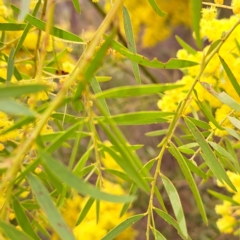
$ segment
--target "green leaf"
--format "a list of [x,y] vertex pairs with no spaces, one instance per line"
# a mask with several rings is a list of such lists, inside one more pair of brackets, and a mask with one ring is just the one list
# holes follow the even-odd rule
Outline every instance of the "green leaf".
[[187,238],[183,235],[178,222],[173,218],[172,217],[172,216],[165,212],[161,210],[154,207],[155,208],[153,208],[158,215],[165,221],[170,225],[171,225],[177,230],[179,235],[184,239],[188,239],[188,236]]
[[194,31],[196,39],[197,46],[200,48],[202,47],[202,42],[200,34],[200,22],[201,16],[202,4],[201,0],[191,0],[190,2],[191,6],[192,22],[192,27]]
[[149,3],[155,12],[161,17],[164,17],[168,14],[164,12],[159,8],[159,7],[155,1],[156,0],[148,0]]
[[[129,51],[135,54],[137,53],[136,46],[135,42],[134,37],[131,20],[129,13],[126,7],[124,5],[122,8],[123,14],[124,26],[125,34],[127,39],[127,43]],[[139,68],[138,64],[133,61],[131,61],[133,71],[135,78],[139,84],[140,83],[141,83]]]
[[27,116],[36,117],[37,113],[36,113],[32,110],[31,110],[27,107],[24,105],[9,98],[10,99],[1,99],[0,102],[0,111],[2,111],[9,114],[16,115],[20,115]]
[[231,117],[229,116],[228,118],[233,125],[238,129],[240,130],[240,121],[237,119],[233,117]]
[[26,25],[26,24],[10,23],[1,23],[0,26],[0,31],[19,31],[24,30],[24,29]]
[[75,166],[73,172],[74,174],[78,175],[80,172],[84,167],[87,161],[88,160],[91,153],[93,149],[93,147],[89,147],[87,150],[82,156]]
[[240,111],[240,104],[234,99],[225,92],[224,91],[220,93],[218,93],[213,89],[211,85],[205,82],[201,82],[201,84],[207,91],[218,99],[218,100],[227,105],[233,109],[237,111]]
[[155,229],[151,228],[153,235],[155,235],[156,239],[154,240],[167,240],[160,232]]
[[225,128],[226,131],[231,135],[237,139],[240,140],[240,134],[234,130],[229,128]]
[[94,198],[89,198],[88,200],[81,211],[80,215],[79,216],[75,225],[76,226],[80,224],[84,219],[87,214],[91,208],[95,200]]
[[178,194],[176,189],[172,183],[168,178],[161,174],[161,179],[162,177],[163,184],[166,190],[170,200],[175,216],[179,224],[180,230],[184,237],[187,239],[188,235],[185,218],[179,195]]
[[[168,117],[173,115],[174,114],[170,112],[150,111],[145,111],[141,112],[137,112],[122,114],[117,115],[109,117],[118,125],[135,125],[154,124],[163,122],[167,122],[168,121]],[[99,117],[94,119],[101,121],[106,121],[106,118],[104,117]]]
[[80,193],[84,195],[88,195],[96,199],[103,200],[111,202],[128,202],[133,200],[135,198],[132,196],[119,196],[113,195],[103,192],[89,184],[85,182],[80,178],[74,175],[63,165],[50,156],[45,152],[41,151],[39,151],[39,153],[43,162],[43,165],[49,169],[57,178],[66,184],[66,185],[75,189]]
[[94,76],[95,73],[101,65],[101,63],[104,58],[106,54],[106,52],[111,44],[113,40],[113,38],[115,34],[114,30],[106,40],[105,38],[105,41],[100,48],[96,53],[89,63],[85,70],[84,74],[85,80],[85,82],[90,82]]
[[49,195],[48,191],[47,190],[43,184],[38,178],[31,174],[27,175],[27,179],[33,192],[34,193],[38,203],[41,207],[45,213],[49,222],[61,238],[68,240],[74,240],[75,238],[71,231],[65,222],[63,218],[55,206],[52,200]]
[[79,0],[72,0],[74,7],[79,14],[81,11]]
[[[157,60],[156,58],[151,61],[147,58],[143,56],[138,54],[134,54],[131,52],[129,50],[119,43],[117,41],[113,40],[112,44],[112,48],[127,58],[141,65],[153,68],[168,69],[176,69],[189,67],[198,65],[198,63],[186,60],[175,59],[173,58],[168,61],[169,62],[164,63]],[[103,37],[106,38],[106,35]]]
[[185,117],[185,122],[190,131],[201,148],[202,152],[202,154],[201,154],[203,158],[206,162],[210,169],[220,182],[221,182],[225,181],[235,192],[236,190],[236,189],[227,175],[226,172],[218,161],[216,157],[208,144],[199,130],[195,127],[193,123],[192,123],[186,118]]
[[[67,41],[79,43],[83,43],[84,42],[81,38],[76,35],[72,33],[61,29],[53,26],[50,33],[51,35]],[[43,31],[47,30],[46,29],[46,23],[43,21],[29,14],[28,13],[24,19],[37,28]],[[12,5],[11,4],[11,8],[16,12],[18,13],[21,11],[16,6]],[[21,29],[22,30],[25,28]]]
[[223,40],[219,39],[215,41],[210,45],[210,47],[207,52],[206,56],[210,54],[219,44],[219,43]]
[[177,41],[183,49],[184,49],[189,53],[193,55],[194,55],[198,52],[189,45],[182,39],[178,36],[175,36],[175,37]]
[[214,116],[213,116],[211,111],[209,107],[206,103],[207,102],[201,102],[198,98],[197,93],[194,89],[195,96],[197,97],[198,101],[196,101],[197,104],[202,111],[204,115],[205,115],[207,119],[211,121],[215,126],[216,127],[221,130],[223,130],[225,129],[221,126],[219,124],[216,120]]
[[159,136],[165,135],[168,131],[168,129],[162,129],[164,130],[159,130],[146,133],[145,135],[150,137]]
[[112,77],[108,76],[95,76],[98,82],[106,82],[112,80]]
[[[96,78],[97,77],[93,77],[90,83],[93,90],[95,94],[100,93],[102,92],[101,88]],[[112,115],[110,113],[106,102],[105,99],[98,99],[99,102],[105,110],[108,116]]]
[[[141,172],[145,170],[150,171],[156,161],[156,159],[151,159],[153,160],[148,161],[143,167],[140,171],[140,175],[141,173]],[[134,195],[135,195],[138,189],[138,186],[136,184],[132,184],[129,191],[129,194]],[[120,215],[121,218],[125,213],[131,204],[130,201],[129,203],[125,203],[122,208]]]
[[236,92],[237,92],[238,96],[240,96],[240,86],[237,80],[233,74],[231,70],[223,58],[219,55],[219,58],[224,69],[229,79],[230,80],[233,87]]
[[118,154],[114,149],[104,146],[103,145],[103,150],[108,153],[110,154],[113,159],[124,171],[132,180],[133,181],[140,187],[144,188],[145,187],[142,187],[146,185],[145,181],[143,181],[142,177],[136,169],[134,165],[130,162],[123,156]]
[[196,118],[187,117],[189,121],[190,120],[195,126],[197,126],[203,129],[208,129],[206,130],[211,129],[211,126],[205,122],[200,120],[194,119]]
[[[21,48],[25,39],[26,38],[28,33],[32,26],[30,23],[27,23],[22,34],[20,39],[19,40],[14,53],[14,57],[15,57]],[[38,12],[39,8],[41,5],[41,0],[39,0],[36,5],[33,11],[32,15],[35,16],[36,16],[37,12]],[[24,0],[21,1],[24,2]]]
[[130,217],[125,220],[118,225],[107,233],[101,240],[110,240],[114,239],[121,233],[126,229],[132,225],[133,224],[137,222],[143,217],[146,215],[144,214],[139,214]]
[[109,89],[97,94],[96,95],[97,98],[121,98],[139,96],[153,94],[157,94],[165,91],[170,90],[181,87],[184,85],[176,84],[147,84],[149,85],[131,86],[126,86],[113,88]]
[[159,190],[157,186],[154,187],[154,192],[157,198],[159,203],[160,203],[160,205],[165,212],[167,213],[168,212],[166,207],[165,206],[164,201],[161,194],[160,194]]
[[23,20],[29,11],[30,4],[31,0],[22,0],[21,3],[21,8],[20,8],[21,10],[18,20],[21,21]]
[[34,93],[46,90],[48,88],[46,85],[32,84],[30,85],[16,85],[0,86],[0,98],[17,97],[22,96],[20,95]]
[[9,55],[8,59],[7,68],[7,73],[6,82],[8,85],[11,81],[14,71],[14,50],[15,52],[14,48],[12,48]]
[[49,153],[51,153],[58,149],[61,145],[61,144],[69,139],[72,135],[76,135],[76,131],[79,129],[79,125],[83,124],[83,121],[78,121],[78,122],[69,128],[60,135],[56,136],[56,137],[46,149]]
[[186,154],[191,155],[192,155],[196,152],[194,150],[187,148],[182,147],[178,149],[180,150],[179,151]]
[[132,181],[128,176],[128,175],[120,171],[113,169],[104,169],[104,171],[115,176],[124,180],[124,181],[132,183]]
[[225,195],[211,190],[207,190],[211,195],[223,201],[227,201],[233,204],[234,205],[235,205],[239,206],[240,204],[238,202],[234,201],[232,197],[229,197]]
[[33,238],[32,238],[24,232],[17,229],[16,228],[16,227],[10,224],[0,220],[0,227],[5,234],[6,234],[9,239],[14,240],[33,240]]
[[32,227],[29,221],[23,208],[16,198],[14,197],[12,197],[12,201],[13,209],[15,213],[17,221],[22,230],[25,232],[34,239],[36,240],[40,240],[40,239],[35,232]]
[[199,192],[195,182],[190,171],[187,163],[186,162],[186,161],[173,143],[170,143],[171,148],[169,148],[169,152],[173,155],[178,162],[179,165],[185,177],[193,194],[199,210],[204,222],[207,224],[207,218],[203,203]]
[[237,160],[227,151],[222,147],[214,142],[209,142],[211,141],[207,142],[219,153],[223,156],[225,157],[232,162],[233,162],[234,165],[237,171],[240,173],[240,168],[238,160]]

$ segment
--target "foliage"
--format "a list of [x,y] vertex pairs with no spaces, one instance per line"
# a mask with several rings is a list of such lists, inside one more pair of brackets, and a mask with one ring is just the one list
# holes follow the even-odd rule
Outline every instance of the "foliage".
[[[119,0],[107,2],[106,7],[108,11],[101,25],[88,41],[54,23],[56,1],[48,0],[22,1],[21,9],[14,5],[0,1],[1,58],[0,67],[0,239],[7,239],[124,239],[128,240],[135,239],[138,233],[131,225],[146,218],[146,239],[166,239],[156,224],[158,217],[174,228],[182,239],[191,239],[187,226],[188,222],[175,182],[161,170],[166,152],[171,154],[178,164],[184,180],[189,187],[203,222],[207,225],[209,220],[205,209],[208,203],[203,201],[200,184],[213,179],[232,193],[232,197],[209,190],[210,194],[223,200],[223,205],[216,205],[216,213],[223,216],[217,222],[217,226],[221,232],[238,234],[239,196],[239,180],[240,166],[237,156],[240,124],[239,115],[240,110],[239,61],[240,47],[239,43],[240,1],[233,0],[231,7],[223,5],[223,1],[216,0],[214,4],[203,3],[212,7],[202,8],[201,1],[181,1],[175,8],[171,7],[174,1],[140,1],[135,10],[136,2]],[[142,23],[146,26],[143,42],[143,46],[151,46],[170,35],[172,28],[180,23],[188,26],[192,25],[197,46],[201,47],[204,40],[206,47],[197,51],[178,36],[177,40],[183,48],[177,52],[177,58],[170,59],[165,63],[157,59],[150,60],[137,52],[136,42]],[[160,152],[152,159],[142,159],[136,151],[144,145],[130,145],[130,139],[126,139],[119,126],[124,125],[130,126],[155,124],[165,123],[169,128],[147,133],[146,136],[162,136],[162,140],[158,145]],[[110,76],[99,76],[99,69],[113,58],[124,64],[130,62],[137,85],[118,86],[102,91],[100,82],[112,80]],[[161,111],[150,110],[113,114],[107,100],[136,97],[141,102],[144,96],[152,97],[157,94],[161,98],[157,104]],[[142,81],[142,69],[147,73],[146,67],[161,69],[180,69],[184,76],[174,84],[161,83],[149,84]],[[148,199],[145,212],[137,213],[130,209],[132,204],[139,200],[140,192]],[[217,19],[219,8],[233,9],[234,15],[227,19]],[[78,13],[84,11],[77,0],[73,0],[72,4]],[[164,195],[168,195],[173,213],[168,212]],[[161,34],[152,26],[152,22],[158,22],[157,28],[161,29]],[[191,22],[181,10],[193,17]],[[120,21],[121,32],[117,28],[116,20]],[[130,13],[134,8],[138,18]],[[121,18],[117,17],[121,11]]]

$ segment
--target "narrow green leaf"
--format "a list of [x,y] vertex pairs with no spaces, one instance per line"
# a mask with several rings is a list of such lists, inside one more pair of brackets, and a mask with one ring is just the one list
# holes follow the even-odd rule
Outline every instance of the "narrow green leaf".
[[[76,35],[72,33],[61,29],[56,27],[52,27],[50,34],[53,36],[54,36],[67,41],[79,43],[83,43],[84,42],[81,38]],[[29,14],[28,13],[24,19],[37,28],[43,31],[47,30],[46,29],[46,23],[43,21]],[[19,8],[13,5],[11,5],[12,10],[18,13],[20,12]],[[25,27],[25,25],[23,26]],[[24,28],[23,29],[20,30],[23,30]]]
[[185,218],[182,206],[179,195],[178,194],[176,189],[172,183],[168,178],[161,174],[161,179],[162,177],[163,184],[166,190],[170,200],[175,216],[179,224],[180,230],[184,237],[187,239],[188,235]]
[[198,101],[196,102],[199,107],[202,111],[204,115],[205,115],[207,119],[211,121],[215,126],[216,127],[221,130],[223,130],[225,129],[221,126],[219,124],[216,120],[214,116],[212,114],[211,110],[207,104],[205,103],[207,102],[201,102],[198,98],[197,93],[194,89],[195,96],[197,97]]
[[0,26],[0,31],[19,31],[24,30],[24,29],[26,25],[26,24],[10,23],[1,23]]
[[25,213],[23,208],[16,198],[14,197],[12,197],[12,201],[13,209],[15,213],[17,221],[22,230],[25,232],[34,239],[36,240],[40,240],[40,239],[35,232],[32,227],[30,223],[28,217],[27,219],[26,213]]
[[145,135],[150,137],[159,136],[165,135],[168,131],[168,129],[162,129],[164,130],[159,130],[146,133]]
[[84,167],[87,161],[88,160],[91,153],[93,149],[93,147],[89,147],[87,150],[82,156],[75,166],[73,172],[74,174],[78,175],[79,173]]
[[153,235],[155,235],[156,239],[154,240],[167,240],[158,230],[151,228]]
[[60,147],[63,142],[67,141],[70,137],[71,136],[74,134],[76,134],[75,132],[79,129],[79,125],[83,124],[83,121],[78,121],[78,122],[69,128],[62,134],[56,137],[46,149],[46,151],[48,151],[50,153],[54,152],[56,150]]
[[[122,8],[123,14],[124,26],[125,34],[127,39],[127,43],[129,51],[135,54],[137,53],[136,46],[135,42],[134,37],[131,20],[129,13],[126,7],[124,5]],[[135,78],[138,83],[141,83],[139,68],[138,64],[133,61],[131,61],[133,71]]]
[[96,76],[97,81],[100,82],[106,82],[112,80],[112,77],[108,76]]
[[[183,60],[171,58],[168,62],[164,63],[159,61],[155,58],[151,61],[147,58],[143,56],[138,54],[134,54],[131,52],[129,50],[119,43],[113,39],[112,46],[114,49],[115,50],[127,58],[141,65],[153,68],[168,69],[176,69],[189,67],[198,65],[198,63],[186,60]],[[103,37],[106,38],[106,35]]]
[[192,155],[196,152],[193,150],[188,148],[184,148],[182,147],[178,149],[180,150],[179,151],[186,154]]
[[195,182],[190,171],[187,163],[186,162],[186,161],[173,143],[170,143],[171,149],[170,147],[169,151],[175,158],[177,160],[180,167],[186,179],[193,194],[199,210],[202,217],[205,223],[207,224],[207,218],[203,203],[199,192]]
[[196,118],[187,117],[194,125],[199,127],[203,129],[208,129],[206,130],[211,129],[211,126],[205,122],[200,120],[194,119]]
[[223,58],[219,55],[219,58],[224,69],[229,79],[230,80],[233,87],[236,92],[237,92],[238,96],[240,96],[240,86],[237,80],[233,74],[231,70]]
[[15,115],[19,115],[35,117],[37,115],[34,111],[29,109],[29,108],[24,105],[9,98],[10,99],[1,99],[0,104],[0,111],[2,111],[9,114]]
[[17,229],[16,228],[16,227],[10,224],[0,220],[0,227],[5,234],[6,234],[9,239],[14,240],[33,240],[33,238],[32,238],[24,232]]
[[234,165],[237,171],[240,173],[240,168],[238,160],[237,160],[227,151],[222,147],[216,143],[214,142],[209,142],[211,141],[207,142],[219,153],[223,156],[225,157],[232,162],[233,162]]
[[170,225],[172,225],[178,232],[178,233],[182,238],[183,239],[189,239],[188,237],[186,238],[182,233],[178,222],[173,218],[172,217],[172,216],[165,212],[159,209],[154,207],[155,208],[153,208],[158,215],[165,221]]
[[219,39],[215,41],[210,45],[210,47],[207,52],[206,56],[210,54],[219,44],[219,43],[223,40]]
[[124,180],[124,181],[132,183],[132,181],[128,176],[128,175],[120,171],[113,169],[104,169],[104,171],[115,176]]
[[144,214],[139,214],[130,217],[125,220],[118,225],[107,233],[101,240],[110,240],[114,239],[121,233],[126,229],[132,225],[133,224],[137,222],[146,215]]
[[159,8],[159,7],[155,1],[156,0],[148,0],[149,3],[155,12],[161,17],[164,17],[168,14],[164,12]]
[[192,20],[192,27],[194,31],[196,39],[197,46],[200,48],[202,47],[202,42],[200,34],[200,23],[201,15],[202,5],[202,1],[200,0],[191,0],[190,2],[191,6]]
[[48,191],[38,178],[31,174],[29,174],[27,178],[33,192],[34,193],[38,203],[41,207],[45,213],[49,222],[61,238],[68,240],[74,240],[75,238],[71,231],[63,219],[63,218],[55,206],[52,200],[49,195]]
[[9,55],[8,60],[7,67],[7,71],[6,82],[8,85],[11,81],[14,71],[14,50],[15,52],[14,48],[12,48]]
[[85,80],[86,82],[90,82],[94,76],[95,73],[101,65],[101,63],[104,58],[106,54],[107,49],[109,48],[113,40],[113,38],[115,34],[114,30],[106,40],[105,38],[105,41],[100,48],[96,53],[93,58],[90,62],[88,66],[86,68],[84,74]]
[[175,36],[175,37],[177,41],[183,49],[184,49],[189,53],[193,55],[194,55],[198,52],[189,45],[182,39],[178,36]]
[[79,0],[72,0],[74,7],[79,14],[81,11]]
[[240,130],[240,121],[237,119],[233,117],[231,117],[229,116],[228,118],[233,125],[239,130]]
[[[21,48],[25,39],[26,38],[28,33],[32,26],[30,23],[27,23],[22,34],[20,39],[19,40],[14,53],[14,57],[15,57]],[[41,0],[39,0],[36,5],[32,13],[33,16],[36,16],[37,12],[38,12],[39,8],[41,5]],[[24,2],[24,0],[21,1]]]
[[218,100],[227,105],[233,109],[237,111],[240,111],[240,104],[234,99],[225,92],[224,91],[220,93],[218,93],[213,89],[211,85],[205,82],[201,82],[201,84],[207,91],[218,99]]
[[[145,111],[141,112],[137,112],[122,114],[117,115],[109,117],[118,125],[136,125],[153,124],[157,123],[166,122],[168,121],[168,117],[173,115],[174,114],[170,112],[150,111]],[[94,119],[101,121],[106,121],[106,118],[104,117],[99,117]]]
[[240,134],[234,130],[229,128],[225,128],[226,131],[231,135],[237,139],[240,140]]
[[[156,161],[156,159],[151,159],[153,160],[148,161],[143,167],[140,171],[141,174],[142,170],[143,170],[147,169],[145,170],[150,171]],[[135,195],[138,189],[138,186],[136,184],[132,184],[129,191],[129,194],[134,195]],[[120,217],[122,217],[130,206],[131,205],[130,201],[129,203],[125,203],[122,208],[120,215]]]
[[25,94],[35,93],[41,91],[43,91],[47,89],[47,87],[46,85],[32,84],[30,85],[16,85],[0,86],[0,98],[17,97],[18,97]]
[[156,185],[154,188],[154,192],[157,198],[159,203],[160,203],[160,205],[165,212],[167,213],[168,212],[166,207],[165,206],[164,201]]
[[152,94],[156,94],[177,88],[181,87],[184,85],[176,84],[147,84],[149,85],[131,86],[126,86],[113,88],[109,89],[97,94],[96,95],[97,98],[121,98],[139,96]]
[[202,150],[202,154],[201,154],[203,158],[206,162],[210,169],[220,182],[221,182],[225,181],[235,192],[236,190],[236,189],[227,175],[226,172],[218,161],[216,157],[208,144],[199,130],[195,127],[193,123],[192,123],[186,118],[185,117],[185,122],[190,131],[198,143]]
[[234,205],[239,206],[240,204],[238,202],[234,201],[232,197],[229,197],[225,195],[211,190],[207,190],[211,195],[221,200],[230,202],[231,203]]
[[55,176],[67,185],[75,189],[80,193],[84,195],[88,195],[96,199],[103,200],[111,202],[128,202],[133,200],[135,198],[132,196],[118,196],[105,193],[85,182],[80,178],[74,175],[63,165],[50,156],[45,152],[41,151],[39,151],[39,153],[43,162],[44,166],[48,168]]
[[79,216],[75,225],[76,226],[80,224],[84,219],[87,214],[91,208],[95,200],[94,198],[89,198],[88,200],[81,211],[80,215]]
[[[100,93],[102,92],[101,88],[96,78],[97,77],[93,77],[90,83],[93,90],[95,94]],[[105,99],[101,98],[103,99],[98,99],[99,102],[105,110],[109,117],[111,115],[110,113]]]
[[104,151],[110,154],[113,159],[124,171],[132,180],[133,181],[140,187],[144,189],[146,184],[142,177],[136,169],[134,165],[130,162],[125,157],[120,155],[115,151],[111,148],[109,148],[105,146],[104,148],[103,146]]
[[21,11],[20,14],[18,18],[19,21],[22,21],[25,17],[29,11],[30,4],[31,0],[22,0],[21,3],[21,9],[20,7]]

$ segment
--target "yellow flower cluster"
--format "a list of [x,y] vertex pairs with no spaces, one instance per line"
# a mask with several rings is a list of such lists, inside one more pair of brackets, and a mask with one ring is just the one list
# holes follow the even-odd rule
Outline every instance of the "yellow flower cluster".
[[[189,68],[183,70],[184,75],[181,79],[177,81],[177,84],[184,84],[184,86],[171,91],[167,91],[165,95],[159,100],[158,105],[159,108],[164,111],[174,111],[180,101],[184,99],[197,74],[200,72],[202,58],[208,53],[210,45],[208,45],[202,51],[198,51],[194,54],[189,53],[184,49],[179,50],[177,54],[177,58],[193,61],[199,63],[199,65]],[[214,7],[209,8],[202,9],[202,17],[200,22],[201,32],[201,37],[208,40],[211,43],[217,40],[221,39],[222,35],[226,32],[238,21],[238,17],[234,15],[227,19],[216,19],[217,11]],[[200,80],[201,82],[205,82],[209,84],[218,91],[224,91],[238,102],[240,101],[239,97],[232,85],[220,62],[218,55],[216,54],[211,60],[207,66]],[[240,65],[239,50],[236,43],[237,39],[240,39],[240,27],[237,27],[221,47],[219,54],[226,62],[236,78],[236,79],[240,79]],[[205,90],[199,82],[195,87],[200,101],[207,101],[213,109],[217,109],[215,112],[215,117],[219,122],[226,118],[229,113],[230,113],[231,109],[225,105],[221,104],[219,100]],[[185,110],[184,114],[189,114],[192,110],[199,111],[198,106],[195,101],[197,97],[193,96],[189,101],[188,106]],[[215,135],[219,136],[223,136],[227,134],[227,132],[216,129]],[[233,128],[232,124],[227,120],[223,122],[223,127]]]
[[218,219],[216,223],[219,230],[223,233],[231,233],[236,234],[240,231],[239,226],[239,219],[238,221],[240,214],[240,175],[237,174],[229,171],[228,170],[227,174],[230,179],[237,190],[237,192],[233,192],[233,191],[229,186],[225,185],[224,185],[218,181],[218,186],[223,187],[225,187],[229,192],[233,193],[232,199],[237,204],[233,204],[233,203],[226,200],[223,201],[223,203],[215,206],[215,212],[220,215],[222,217]]
[[[127,212],[123,217],[119,218],[119,215],[121,211],[122,204],[110,203],[111,202],[100,201],[99,220],[97,224],[96,219],[96,203],[95,201],[88,213],[84,219],[79,225],[75,226],[78,218],[81,211],[84,207],[89,198],[85,197],[82,197],[76,194],[73,198],[67,199],[61,211],[62,215],[69,226],[72,229],[76,239],[78,240],[83,239],[91,239],[100,240],[104,236],[112,229],[133,214],[132,212]],[[103,183],[104,189],[101,190],[118,195],[126,194],[122,188],[119,184],[114,184],[106,180],[105,179]],[[136,230],[130,227],[124,231],[115,239],[118,240],[134,240],[137,234]],[[59,236],[55,233],[53,233],[51,240],[60,240]]]
[[[129,1],[125,0],[124,3],[130,14],[134,33],[136,40],[141,33],[142,37],[142,45],[145,47],[150,47],[156,45],[160,41],[164,40],[171,35],[174,28],[179,25],[190,26],[191,22],[190,9],[190,0],[184,0],[178,1],[172,0],[165,1],[157,0],[156,2],[161,10],[167,13],[166,17],[161,17],[156,14],[147,0],[135,0]],[[106,3],[105,8],[107,12],[111,5],[110,0],[105,0]],[[123,24],[122,29],[123,31]]]

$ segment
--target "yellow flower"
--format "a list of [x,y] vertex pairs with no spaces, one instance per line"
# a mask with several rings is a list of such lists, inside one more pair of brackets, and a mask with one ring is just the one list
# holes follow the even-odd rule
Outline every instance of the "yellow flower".
[[228,215],[232,213],[231,206],[232,206],[230,202],[226,201],[223,201],[223,204],[217,205],[215,207],[215,212],[220,215]]
[[214,0],[215,3],[218,4],[222,5],[224,2],[224,0]]
[[210,21],[216,18],[217,12],[216,8],[214,7],[210,7],[212,8],[203,8],[202,11],[202,19],[209,21]]
[[239,14],[240,12],[240,1],[238,0],[232,0],[231,7],[232,5],[234,14]]
[[233,217],[232,216],[224,215],[223,217],[217,220],[216,224],[218,228],[221,231],[219,232],[226,233],[231,233],[233,232],[233,228],[236,223],[236,219]]

